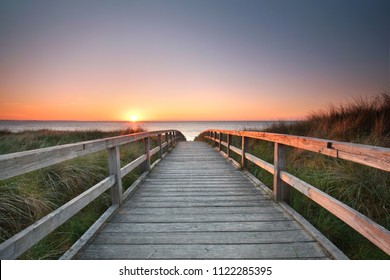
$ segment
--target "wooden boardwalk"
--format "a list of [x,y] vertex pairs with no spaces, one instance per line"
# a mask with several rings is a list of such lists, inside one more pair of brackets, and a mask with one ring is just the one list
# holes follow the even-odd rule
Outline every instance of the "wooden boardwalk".
[[119,210],[103,227],[76,257],[80,259],[324,259],[328,258],[316,241],[294,220],[279,206],[255,187],[241,171],[236,169],[215,150],[203,142],[181,142],[154,169],[133,195],[127,199]]

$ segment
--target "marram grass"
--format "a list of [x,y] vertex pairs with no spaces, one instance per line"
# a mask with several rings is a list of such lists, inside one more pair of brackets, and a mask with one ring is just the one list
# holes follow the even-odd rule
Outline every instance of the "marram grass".
[[[91,187],[103,179],[108,175],[108,163],[106,150],[96,153],[73,159],[9,179],[0,181],[0,242],[4,241]],[[19,258],[23,259],[58,259],[100,216],[111,204],[111,192],[107,191],[44,239],[39,242]],[[107,132],[97,131],[60,131],[42,130],[40,131],[26,131],[18,133],[12,133],[8,131],[0,131],[0,154],[10,153],[20,151],[102,138],[137,132],[132,130]],[[121,161],[122,165],[129,163],[144,152],[143,141],[120,146]],[[140,173],[139,168],[123,178],[124,190],[134,182]]]

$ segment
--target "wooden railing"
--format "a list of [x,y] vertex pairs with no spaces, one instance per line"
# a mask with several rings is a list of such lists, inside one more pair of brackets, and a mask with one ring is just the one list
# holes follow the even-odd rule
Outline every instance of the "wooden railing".
[[[78,251],[94,233],[116,210],[123,201],[135,188],[136,184],[122,192],[122,178],[127,174],[143,163],[144,172],[138,180],[142,179],[151,168],[151,157],[158,153],[159,158],[154,164],[165,156],[164,149],[168,151],[179,141],[186,140],[180,131],[174,130],[163,130],[161,131],[147,132],[76,143],[9,154],[0,155],[0,180],[2,180],[53,165],[71,159],[104,150],[108,151],[109,176],[57,209],[4,242],[0,246],[0,259],[15,259],[53,231],[106,191],[111,188],[112,205],[71,248],[62,258],[67,259],[75,255]],[[144,140],[145,153],[125,166],[121,168],[120,161],[119,146],[140,140]],[[157,146],[151,150],[150,145],[151,137],[157,137]]]
[[[275,200],[288,202],[290,195],[290,186],[297,190],[343,221],[389,255],[390,255],[390,231],[370,219],[354,209],[327,194],[306,182],[285,171],[286,165],[286,146],[293,147],[326,155],[331,157],[343,159],[390,172],[390,149],[386,148],[319,139],[315,138],[262,132],[219,130],[206,130],[200,135],[207,139],[221,151],[221,147],[225,146],[227,149],[226,157],[231,158],[231,150],[240,156],[241,162],[241,168],[245,169],[247,160],[274,175],[273,184],[273,196]],[[274,143],[274,164],[271,164],[248,153],[248,138],[263,140]],[[241,138],[241,149],[232,145],[232,136],[237,136]],[[222,140],[225,134],[226,142]]]

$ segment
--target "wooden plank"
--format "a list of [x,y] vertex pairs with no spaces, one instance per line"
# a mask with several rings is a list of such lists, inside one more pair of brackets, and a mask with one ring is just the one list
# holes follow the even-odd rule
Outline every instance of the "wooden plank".
[[271,164],[261,159],[260,159],[253,155],[248,153],[245,154],[246,159],[247,159],[261,168],[267,171],[272,174],[274,174],[274,165]]
[[94,244],[90,245],[85,251],[82,257],[88,259],[182,259],[274,259],[305,259],[324,258],[326,256],[314,242],[304,242],[300,243],[264,244],[220,244],[216,245],[204,244],[154,245],[150,245]]
[[191,188],[180,184],[168,184],[160,186],[156,184],[151,184],[145,181],[140,192],[151,193],[175,192],[197,193],[218,192],[224,191],[229,192],[240,192],[247,191],[245,185],[231,185],[219,184],[209,185],[205,186],[201,184],[195,184],[192,182]]
[[[166,197],[187,197],[198,196],[196,197],[202,196],[204,197],[211,196],[215,197],[216,196],[222,195],[221,192],[213,191],[203,191],[199,192],[189,191],[174,191],[158,190],[158,188],[155,192],[153,191],[149,191],[141,190],[137,192],[134,196],[135,197],[161,197],[159,198]],[[235,197],[240,196],[244,196],[253,195],[251,196],[262,195],[256,190],[241,190],[227,191],[223,190],[223,196],[231,196]]]
[[146,245],[155,244],[268,244],[276,243],[309,242],[313,240],[309,235],[302,230],[290,230],[292,231],[260,232],[191,232],[161,233],[150,232],[141,234],[129,234],[122,232],[115,233],[111,232],[103,232],[93,240],[95,244],[122,244],[126,245],[131,244],[142,244]]
[[199,223],[201,222],[193,223],[108,223],[103,230],[106,232],[119,232],[134,233],[157,232],[164,232],[168,233],[173,232],[210,232],[233,231],[237,232],[254,231],[280,231],[299,230],[300,228],[295,222],[289,221],[280,221],[248,222],[207,222]]
[[121,169],[121,176],[122,178],[139,166],[144,162],[147,158],[145,154],[141,155],[141,156],[134,160],[130,163],[126,165],[122,168]]
[[246,214],[230,214],[221,213],[219,214],[215,213],[207,214],[174,214],[167,215],[163,214],[147,215],[138,215],[134,214],[130,215],[117,215],[110,220],[110,222],[115,223],[137,223],[141,222],[148,223],[160,223],[164,222],[169,223],[182,223],[205,222],[222,222],[261,221],[277,221],[292,220],[282,213],[268,213]]
[[156,154],[160,152],[160,147],[158,146],[150,150],[150,157],[151,157]]
[[149,197],[137,196],[132,198],[132,202],[178,202],[191,203],[202,202],[206,203],[223,202],[237,201],[248,202],[260,202],[268,199],[260,196],[257,197],[255,196],[226,196],[210,197],[198,196],[200,197],[193,196],[187,197],[189,196],[179,197]]
[[270,203],[268,205],[260,206],[236,207],[196,207],[176,208],[172,207],[168,208],[148,208],[126,207],[121,207],[116,214],[121,215],[146,215],[163,214],[167,215],[186,214],[211,214],[215,213],[220,214],[222,213],[227,214],[245,214],[268,213],[282,213],[281,209]]
[[234,152],[239,155],[243,154],[242,153],[242,150],[236,147],[231,145],[230,148],[230,150]]
[[170,201],[163,201],[153,202],[147,201],[137,202],[139,201],[126,202],[122,205],[129,206],[139,207],[146,208],[153,208],[158,207],[156,208],[182,207],[186,208],[187,207],[206,207],[210,206],[217,207],[239,207],[256,206],[269,205],[270,201],[268,200],[259,200],[257,201],[216,201],[212,202],[200,201],[191,202],[185,201],[178,201],[174,202]]
[[284,181],[326,209],[361,234],[386,253],[390,255],[390,231],[381,226],[357,211],[332,197],[309,184],[286,172],[281,172],[281,179]]
[[99,196],[105,191],[114,185],[115,181],[114,175],[103,180],[86,191],[54,211],[4,242],[0,246],[0,259],[15,259],[26,251],[39,241],[57,228]]

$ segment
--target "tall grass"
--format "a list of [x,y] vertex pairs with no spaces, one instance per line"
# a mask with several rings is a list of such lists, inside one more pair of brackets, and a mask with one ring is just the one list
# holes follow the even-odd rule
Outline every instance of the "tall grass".
[[[291,148],[288,152],[287,160],[288,164],[287,168],[289,172],[313,185],[350,206],[377,222],[386,228],[390,230],[390,173],[350,162]],[[374,98],[362,98],[345,105],[333,106],[327,110],[313,113],[304,121],[288,123],[278,123],[271,126],[266,131],[271,132],[297,135],[386,147],[390,147],[390,95],[386,92]],[[293,190],[291,202],[292,206],[320,230],[351,258],[358,259],[389,259],[389,256],[382,252],[368,241],[331,214],[297,192]],[[252,142],[252,152],[272,163],[272,148],[262,141]],[[257,168],[253,167],[253,172],[270,187],[272,186],[272,177]]]
[[[108,176],[108,163],[106,150],[99,152],[67,161],[6,180],[0,181],[0,242],[4,241],[54,210]],[[106,192],[59,228],[20,257],[26,259],[47,259],[58,258],[70,247],[109,206],[111,202],[110,193]],[[26,150],[101,138],[122,135],[137,132],[132,130],[107,132],[97,131],[60,131],[43,130],[39,131],[27,131],[16,133],[12,133],[8,131],[0,131],[0,154]],[[133,160],[143,153],[144,149],[142,141],[120,146],[121,161],[123,165]],[[140,171],[136,170],[124,177],[124,188],[128,187],[137,177]]]

